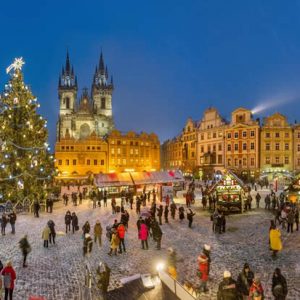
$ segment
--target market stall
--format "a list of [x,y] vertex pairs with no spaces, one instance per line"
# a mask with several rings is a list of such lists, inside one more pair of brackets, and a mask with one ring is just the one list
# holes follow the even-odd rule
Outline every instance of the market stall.
[[298,175],[285,191],[286,193],[287,191],[287,198],[289,202],[296,204],[296,203],[299,204],[300,202],[300,175]]
[[242,211],[243,204],[246,197],[245,193],[247,192],[248,188],[243,182],[242,180],[238,178],[235,174],[228,170],[226,170],[219,180],[212,186],[208,192],[209,195],[211,195],[217,199],[217,205],[220,210],[227,211]]

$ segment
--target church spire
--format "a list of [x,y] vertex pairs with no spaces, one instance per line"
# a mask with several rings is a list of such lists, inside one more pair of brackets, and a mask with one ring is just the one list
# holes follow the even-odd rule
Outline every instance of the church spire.
[[99,62],[99,71],[101,75],[104,75],[105,73],[105,69],[103,55],[102,50],[101,52]]
[[64,65],[62,68],[62,72],[59,80],[60,84],[60,87],[65,87],[72,88],[76,87],[77,89],[77,79],[75,75],[73,65],[71,66],[69,55],[69,51],[67,50],[65,67]]
[[66,59],[66,63],[65,67],[66,73],[70,74],[71,70],[70,64],[69,53],[67,49]]

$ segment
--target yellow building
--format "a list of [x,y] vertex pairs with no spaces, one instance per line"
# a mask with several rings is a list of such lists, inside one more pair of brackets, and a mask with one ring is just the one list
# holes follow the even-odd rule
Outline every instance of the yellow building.
[[58,178],[75,179],[78,177],[87,176],[92,174],[105,173],[108,171],[108,143],[98,136],[93,132],[90,136],[83,140],[79,139],[77,140],[69,135],[68,133],[55,144],[55,164],[58,174]]
[[230,169],[240,176],[244,178],[244,179],[252,177],[253,178],[259,176],[259,149],[260,151],[259,142],[260,127],[258,121],[253,119],[251,111],[244,108],[239,108],[232,112],[231,123],[226,127],[225,132],[225,168]]
[[262,171],[269,173],[278,173],[286,171],[293,171],[293,136],[292,127],[288,123],[286,117],[279,113],[276,113],[271,116],[265,118],[264,123],[261,129],[261,148],[260,155],[261,153],[260,166]]
[[160,169],[160,142],[158,138],[154,133],[148,134],[144,133],[138,134],[131,131],[126,134],[121,134],[121,132],[117,130],[113,130],[108,136],[107,140],[108,144],[109,152],[108,158],[109,162],[108,172],[124,172],[129,171],[133,172],[144,171],[156,171]]
[[297,172],[299,172],[300,170],[300,124],[296,124],[295,126],[294,124],[293,137],[293,164],[294,162],[293,169]]
[[181,169],[182,165],[182,145],[181,136],[177,136],[171,140],[168,140],[163,143],[161,148],[162,148],[162,160],[163,166],[162,164],[163,169],[168,170],[177,169]]

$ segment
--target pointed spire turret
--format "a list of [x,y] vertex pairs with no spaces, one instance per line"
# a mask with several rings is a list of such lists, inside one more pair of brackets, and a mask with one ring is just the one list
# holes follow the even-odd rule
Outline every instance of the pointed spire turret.
[[66,73],[70,74],[71,68],[70,69],[70,64],[69,53],[67,49],[66,62],[65,70],[66,68]]
[[102,51],[101,51],[99,63],[99,71],[101,75],[104,75],[105,69],[103,55]]
[[77,80],[75,76],[74,69],[73,65],[71,66],[69,55],[69,51],[67,50],[65,67],[64,65],[62,68],[62,73],[60,77],[60,87],[65,87],[72,88],[77,87]]
[[108,78],[108,69],[106,64],[105,71],[105,76],[107,80]]

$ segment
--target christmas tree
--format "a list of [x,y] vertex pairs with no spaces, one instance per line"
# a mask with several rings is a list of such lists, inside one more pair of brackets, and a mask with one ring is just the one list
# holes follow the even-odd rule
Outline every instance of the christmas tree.
[[37,108],[40,106],[27,85],[23,81],[22,65],[24,64],[22,58],[17,58],[7,69],[10,79],[1,96],[0,103],[0,202],[9,200],[15,202],[23,199],[27,197],[31,199],[41,199],[45,195],[45,191],[47,187],[51,182],[54,169],[54,157],[49,153],[50,149],[47,142],[48,136],[47,125],[47,121],[37,113]]

